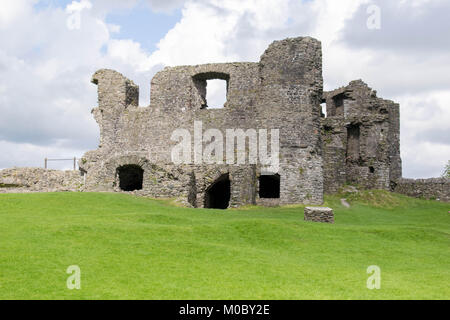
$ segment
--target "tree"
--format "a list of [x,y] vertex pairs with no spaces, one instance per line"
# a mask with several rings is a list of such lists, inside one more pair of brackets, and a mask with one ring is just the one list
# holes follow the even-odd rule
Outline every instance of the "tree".
[[445,167],[444,171],[442,176],[448,178],[450,178],[450,159]]

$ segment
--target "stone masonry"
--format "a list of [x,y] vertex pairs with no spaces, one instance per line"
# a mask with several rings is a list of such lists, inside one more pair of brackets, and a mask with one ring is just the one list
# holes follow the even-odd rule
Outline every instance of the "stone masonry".
[[322,131],[324,170],[324,192],[329,193],[336,193],[345,183],[357,184],[364,188],[372,188],[390,190],[397,179],[401,178],[402,172],[400,153],[399,122],[399,105],[391,101],[378,98],[375,91],[370,88],[361,80],[351,81],[348,86],[329,92],[324,93],[324,102],[326,102],[327,116],[322,118]]
[[399,179],[396,184],[394,188],[395,192],[407,195],[413,197],[429,199],[450,202],[450,178],[431,178],[429,179]]
[[[92,82],[98,85],[99,106],[92,111],[100,127],[101,140],[98,150],[87,152],[80,162],[81,170],[87,174],[85,190],[94,191],[120,191],[120,168],[131,165],[137,166],[143,170],[143,185],[138,194],[154,197],[179,197],[194,207],[209,207],[208,202],[215,201],[208,191],[219,181],[224,187],[229,183],[229,206],[263,203],[259,198],[261,169],[260,165],[201,164],[175,165],[171,158],[171,150],[178,143],[170,139],[174,130],[181,128],[188,129],[193,137],[194,121],[202,121],[203,130],[218,129],[225,135],[226,129],[280,129],[280,169],[277,175],[273,175],[274,184],[279,183],[279,197],[274,201],[280,204],[302,203],[321,204],[323,197],[323,178],[321,149],[320,106],[323,85],[321,43],[314,39],[307,37],[274,41],[263,54],[259,63],[229,63],[192,66],[168,67],[155,75],[151,82],[151,102],[149,107],[138,107],[138,87],[116,71],[103,69],[94,74]],[[227,82],[227,101],[223,109],[208,109],[206,98],[206,80],[221,79]]]
[[79,171],[71,171],[49,170],[38,168],[11,168],[11,169],[0,170],[0,193],[8,193],[39,192],[82,191],[84,183],[84,179]]
[[[390,189],[401,176],[401,162],[399,150],[399,105],[381,98],[361,80],[351,82],[348,86],[329,92],[323,92],[321,42],[309,37],[298,37],[273,42],[262,55],[259,62],[227,63],[190,66],[168,67],[156,74],[151,81],[151,99],[149,107],[139,107],[139,87],[115,70],[101,69],[93,75],[92,82],[98,86],[98,106],[91,111],[100,128],[100,144],[97,150],[87,152],[79,162],[82,185],[76,190],[91,191],[132,191],[139,195],[154,197],[177,198],[183,203],[193,207],[224,208],[252,204],[270,205],[303,204],[321,205],[324,192],[335,192],[346,183],[356,183],[366,188]],[[266,172],[260,164],[236,164],[200,163],[175,164],[170,154],[178,142],[170,138],[176,129],[186,129],[193,138],[195,124],[200,122],[203,130],[216,129],[225,136],[226,129],[241,130],[279,129],[279,172]],[[207,80],[219,79],[226,82],[227,98],[224,108],[211,110],[206,99]],[[326,103],[327,117],[321,111],[321,103]],[[62,185],[71,185],[70,181],[61,181]],[[196,149],[193,140],[191,150]],[[250,152],[247,144],[246,155]],[[204,148],[208,141],[203,141]]]
[[304,220],[314,222],[329,223],[333,224],[334,222],[334,214],[332,209],[331,208],[321,207],[306,207],[304,210]]

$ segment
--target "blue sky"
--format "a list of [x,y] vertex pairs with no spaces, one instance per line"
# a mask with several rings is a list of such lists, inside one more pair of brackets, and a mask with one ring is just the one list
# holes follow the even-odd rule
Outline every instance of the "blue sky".
[[[117,39],[132,39],[140,43],[144,49],[150,52],[156,50],[156,45],[165,35],[181,18],[181,8],[175,8],[171,10],[155,12],[150,6],[143,1],[139,1],[136,5],[129,8],[118,8],[107,12],[105,22],[120,26],[120,32],[113,37]],[[37,10],[44,10],[52,7],[64,9],[74,0],[40,0],[33,6]]]
[[144,49],[150,52],[156,50],[156,45],[165,35],[181,18],[181,9],[176,9],[169,13],[160,12],[158,13],[152,11],[150,7],[142,3],[137,6],[129,10],[113,12],[107,15],[106,20],[109,23],[120,25],[121,28],[120,33],[115,36],[115,38],[122,39],[132,39],[140,43]]
[[[96,86],[90,83],[91,75],[100,68],[112,68],[122,73],[140,86],[140,106],[148,106],[151,80],[154,74],[165,66],[240,61],[256,61],[272,41],[297,36],[311,36],[321,40],[323,49],[323,71],[325,91],[348,84],[351,80],[362,79],[378,92],[379,96],[396,101],[401,104],[401,150],[405,177],[424,177],[439,176],[450,157],[450,54],[450,38],[444,32],[450,29],[450,2],[446,0],[413,0],[403,1],[381,0],[276,0],[62,0],[15,0],[3,2],[0,17],[0,116],[0,168],[16,166],[42,166],[44,158],[80,156],[89,150],[96,149],[99,141],[99,130],[90,112],[97,103]],[[369,5],[375,5],[381,10],[381,28],[374,30],[367,27]],[[72,5],[89,7],[80,11],[80,28],[69,28],[70,14],[66,9]]]
[[134,8],[128,13],[120,13],[120,12],[109,14],[106,19],[106,22],[120,25],[120,33],[115,37],[119,39],[132,39],[140,43],[144,49],[150,52],[156,50],[156,44],[165,36],[167,32],[174,27],[177,22],[181,19],[181,9],[176,10],[171,13],[155,13],[149,8],[143,5]]
[[73,0],[38,0],[34,5],[35,8],[39,10],[48,8],[53,7],[65,8],[68,4],[72,3]]

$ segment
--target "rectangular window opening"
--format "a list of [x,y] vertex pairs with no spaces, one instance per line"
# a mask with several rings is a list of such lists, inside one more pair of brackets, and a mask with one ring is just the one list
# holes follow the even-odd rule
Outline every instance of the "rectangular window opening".
[[359,160],[360,156],[360,126],[358,125],[351,125],[347,127],[347,160],[351,160],[355,161]]
[[333,97],[333,99],[335,110],[334,115],[339,116],[340,116],[344,115],[344,95],[342,94],[340,94]]
[[326,103],[323,103],[319,106],[321,106],[321,117],[323,118],[327,118],[327,107]]
[[274,175],[261,175],[259,179],[259,196],[260,198],[264,198],[275,199],[280,198],[280,175],[276,174]]
[[207,81],[206,92],[206,96],[207,108],[212,109],[219,109],[224,108],[227,100],[227,81],[219,79],[212,79]]

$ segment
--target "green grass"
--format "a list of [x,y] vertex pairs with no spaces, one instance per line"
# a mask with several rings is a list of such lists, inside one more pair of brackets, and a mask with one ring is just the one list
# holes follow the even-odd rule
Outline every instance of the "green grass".
[[[327,197],[326,205],[335,209],[336,225],[303,222],[303,207],[266,208],[252,207],[225,211],[181,208],[172,206],[168,201],[159,201],[121,194],[93,193],[0,194],[0,300],[5,299],[449,299],[450,259],[450,204],[414,199],[379,191],[346,197],[352,206],[349,210],[340,205],[339,196]],[[68,290],[66,286],[67,275],[66,270],[71,264],[81,267],[81,290]],[[370,264],[381,267],[381,290],[366,289],[367,268]]]

